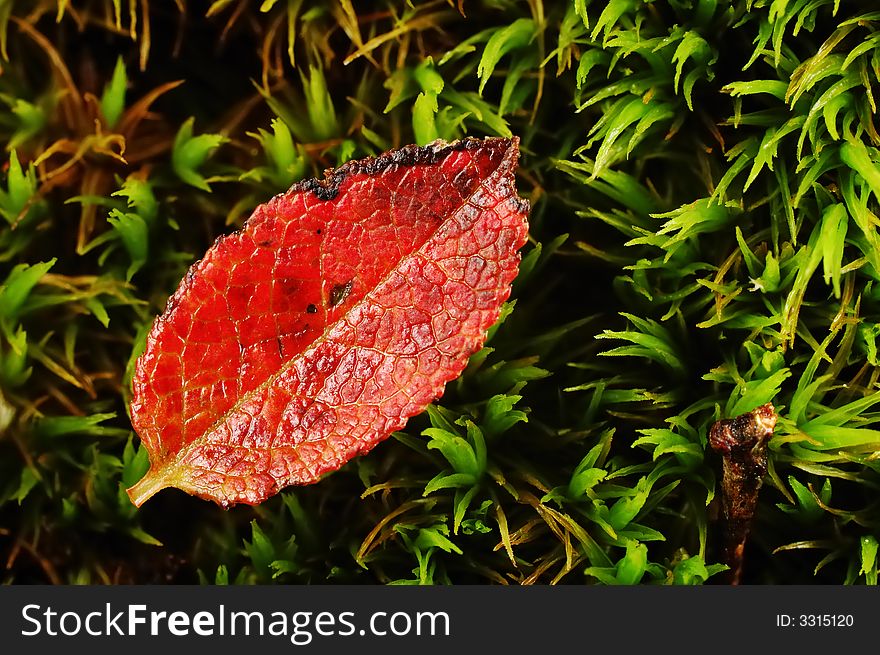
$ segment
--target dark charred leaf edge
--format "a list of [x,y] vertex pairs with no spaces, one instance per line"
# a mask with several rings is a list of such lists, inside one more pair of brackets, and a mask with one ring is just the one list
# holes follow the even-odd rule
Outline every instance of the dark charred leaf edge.
[[491,145],[497,144],[503,153],[519,140],[500,137],[481,139],[468,137],[452,142],[438,140],[423,146],[409,145],[389,151],[378,156],[349,161],[336,169],[328,169],[323,180],[312,178],[295,183],[286,193],[310,192],[319,200],[328,201],[336,198],[343,182],[349,175],[364,174],[371,176],[380,174],[392,167],[435,164],[451,152],[466,150],[474,150]]

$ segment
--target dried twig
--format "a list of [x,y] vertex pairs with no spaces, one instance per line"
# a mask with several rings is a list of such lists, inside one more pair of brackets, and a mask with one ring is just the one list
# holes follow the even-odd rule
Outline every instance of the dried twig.
[[773,433],[777,418],[773,405],[768,403],[740,416],[715,422],[710,428],[709,441],[711,447],[723,457],[722,501],[725,524],[725,560],[730,568],[729,577],[731,584],[739,584],[742,574],[744,550],[762,482],[767,470],[767,442]]

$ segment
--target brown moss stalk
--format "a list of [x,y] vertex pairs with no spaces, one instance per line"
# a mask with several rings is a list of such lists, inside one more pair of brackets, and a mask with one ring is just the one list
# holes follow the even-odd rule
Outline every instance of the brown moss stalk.
[[744,551],[763,479],[767,471],[767,443],[778,420],[773,405],[768,403],[735,418],[719,420],[711,426],[709,436],[710,446],[723,457],[722,498],[724,521],[724,551],[725,563],[730,567],[729,576],[730,584],[740,584],[743,569]]

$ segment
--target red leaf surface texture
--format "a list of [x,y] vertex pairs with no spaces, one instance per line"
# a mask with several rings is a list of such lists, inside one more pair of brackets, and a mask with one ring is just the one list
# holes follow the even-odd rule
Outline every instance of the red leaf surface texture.
[[241,231],[218,239],[202,259],[191,268],[153,326],[134,376],[130,418],[150,457],[150,470],[128,493],[137,506],[165,487],[175,487],[223,506],[260,503],[288,485],[309,484],[375,446],[441,395],[447,382],[460,375],[470,355],[480,348],[509,294],[527,235],[528,204],[517,196],[515,184],[519,140],[495,138],[405,147],[328,172],[324,180],[303,181],[255,210]]

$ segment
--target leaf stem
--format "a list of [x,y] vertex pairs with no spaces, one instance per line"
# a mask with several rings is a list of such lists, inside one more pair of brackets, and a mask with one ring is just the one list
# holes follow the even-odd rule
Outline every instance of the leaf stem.
[[159,491],[172,485],[167,470],[150,468],[141,480],[126,490],[134,506],[139,507],[145,502]]

